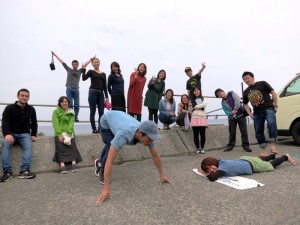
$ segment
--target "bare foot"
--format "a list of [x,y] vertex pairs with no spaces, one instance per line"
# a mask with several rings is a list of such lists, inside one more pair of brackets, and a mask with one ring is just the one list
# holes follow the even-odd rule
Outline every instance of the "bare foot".
[[278,150],[277,152],[276,148],[271,148],[271,153],[274,154],[278,154]]
[[293,165],[297,164],[296,163],[296,160],[291,157],[288,153],[284,154],[288,157],[288,162],[292,164]]
[[267,156],[268,154],[266,149],[262,149],[261,153],[258,155],[258,157],[263,156]]

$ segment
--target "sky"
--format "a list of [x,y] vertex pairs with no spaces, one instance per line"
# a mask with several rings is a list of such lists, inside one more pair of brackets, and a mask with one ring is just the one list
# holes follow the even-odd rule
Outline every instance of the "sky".
[[[22,88],[29,88],[31,96],[28,103],[55,105],[59,97],[65,94],[66,71],[59,62],[55,60],[56,70],[50,71],[51,49],[70,66],[73,59],[84,62],[96,54],[101,62],[100,69],[109,76],[111,61],[117,61],[120,65],[125,81],[125,95],[127,95],[130,75],[141,62],[146,63],[148,70],[147,75],[147,83],[152,76],[156,76],[160,69],[166,69],[166,88],[172,88],[177,95],[186,93],[185,86],[187,77],[183,71],[189,65],[196,74],[204,61],[207,67],[202,74],[202,90],[204,96],[214,96],[215,88],[221,88],[227,91],[234,90],[241,96],[241,76],[244,71],[253,71],[256,80],[266,80],[277,92],[300,71],[300,16],[299,12],[300,0],[254,0],[250,1],[234,0],[186,0],[182,1],[176,0],[112,0],[108,1],[96,0],[0,0],[0,58],[1,72],[0,103],[11,103],[15,101],[17,91]],[[88,105],[88,92],[90,81],[80,81],[80,105]],[[38,120],[51,120],[52,110],[38,107]],[[216,99],[208,99],[207,112],[220,107],[220,101]],[[81,109],[79,120],[88,120],[89,109]],[[143,107],[143,119],[147,119],[147,108]],[[0,106],[1,115],[5,106]],[[148,90],[145,85],[144,94]],[[87,69],[92,69],[90,64]]]

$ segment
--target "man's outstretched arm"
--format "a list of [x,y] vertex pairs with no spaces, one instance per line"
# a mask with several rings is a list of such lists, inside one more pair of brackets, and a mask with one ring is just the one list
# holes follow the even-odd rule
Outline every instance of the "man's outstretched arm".
[[109,151],[107,159],[105,166],[104,177],[104,185],[102,191],[98,197],[96,203],[98,204],[102,203],[105,199],[110,198],[110,193],[109,186],[111,175],[112,167],[113,163],[116,158],[118,154],[118,153],[112,145],[111,144]]
[[52,55],[56,57],[57,58],[59,62],[63,64],[64,62],[60,57],[55,54],[55,52],[51,51]]
[[159,173],[160,177],[160,184],[167,183],[171,183],[171,182],[165,175],[164,177],[162,166],[161,160],[156,148],[152,148],[150,152],[152,157],[154,161],[154,163]]
[[202,63],[202,67],[197,74],[199,75],[197,76],[201,76],[201,75],[203,71],[206,67],[205,63],[206,62]]

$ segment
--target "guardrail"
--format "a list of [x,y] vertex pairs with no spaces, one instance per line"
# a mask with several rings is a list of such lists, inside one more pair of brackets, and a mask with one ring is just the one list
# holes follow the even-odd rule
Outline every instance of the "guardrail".
[[[222,108],[218,108],[211,111],[207,112],[207,118],[211,118],[218,119],[220,117],[228,117],[224,114],[210,114],[221,110],[222,110]],[[57,106],[58,105],[42,104],[29,104],[35,107],[53,108],[56,108]],[[38,122],[47,123],[52,123],[52,120],[38,120]],[[90,121],[88,120],[79,120],[81,121],[77,123],[90,123]],[[0,103],[0,106],[6,106],[13,103]],[[89,109],[89,106],[88,106],[83,105],[79,107],[82,108]],[[206,98],[211,98],[216,99],[216,97],[208,96],[203,96]],[[174,95],[174,97],[181,97],[181,95]],[[2,121],[2,118],[0,118],[0,121]]]

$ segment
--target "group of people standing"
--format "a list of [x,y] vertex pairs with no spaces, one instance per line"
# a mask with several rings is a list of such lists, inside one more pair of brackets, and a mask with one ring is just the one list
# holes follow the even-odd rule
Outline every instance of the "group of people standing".
[[[100,182],[105,185],[97,200],[99,204],[109,197],[109,186],[112,164],[121,148],[125,145],[133,145],[140,143],[148,147],[159,174],[161,183],[170,183],[169,179],[164,175],[160,158],[155,145],[160,138],[157,124],[159,119],[163,124],[163,129],[170,129],[170,125],[175,122],[181,127],[192,127],[193,135],[197,153],[205,154],[204,148],[206,139],[207,118],[205,109],[208,104],[202,93],[201,84],[201,75],[206,66],[204,62],[198,73],[194,76],[190,67],[185,67],[185,73],[189,78],[186,85],[187,93],[182,95],[176,116],[176,104],[172,88],[165,90],[166,70],[160,70],[156,77],[152,77],[149,82],[144,104],[149,109],[149,117],[147,121],[141,122],[141,114],[143,102],[143,91],[146,81],[147,66],[143,63],[139,64],[137,68],[131,75],[127,98],[127,115],[124,91],[124,79],[121,73],[120,65],[116,62],[111,62],[111,73],[106,81],[106,74],[100,70],[100,60],[95,56],[86,62],[82,64],[82,68],[78,69],[79,65],[77,60],[72,60],[72,68],[68,67],[62,59],[53,52],[51,53],[60,61],[67,72],[66,95],[59,98],[57,108],[53,111],[52,120],[54,131],[55,150],[53,161],[58,163],[62,174],[68,173],[65,163],[71,163],[72,172],[78,172],[77,165],[82,159],[75,142],[74,123],[79,121],[78,117],[79,111],[79,83],[81,75],[83,81],[90,78],[91,82],[88,99],[90,110],[90,121],[93,133],[100,133],[105,146],[99,158],[95,160],[95,175],[100,177]],[[241,162],[249,174],[254,171],[252,163],[257,163],[267,166],[266,172],[271,170],[284,161],[288,161],[295,165],[294,160],[287,154],[276,160],[274,155],[278,153],[275,147],[277,139],[276,118],[275,114],[278,107],[276,94],[273,88],[265,81],[255,82],[253,72],[243,72],[242,79],[249,86],[243,93],[243,100],[233,91],[226,92],[220,88],[215,90],[215,97],[222,98],[221,105],[228,118],[229,128],[229,142],[224,151],[230,151],[234,148],[236,139],[236,126],[240,127],[243,148],[247,152],[251,152],[248,137],[245,117],[249,115],[254,121],[254,127],[257,140],[262,150],[259,163],[256,159],[249,158],[241,159],[248,161],[245,165]],[[23,149],[22,161],[18,178],[30,179],[36,176],[30,169],[32,150],[32,142],[37,141],[37,121],[35,108],[27,104],[30,96],[28,89],[20,89],[17,94],[18,101],[6,107],[3,113],[2,122],[3,141],[2,148],[2,157],[3,175],[0,180],[2,182],[8,181],[12,176],[11,159],[11,148],[14,143],[19,142]],[[199,170],[213,180],[224,174],[224,169],[217,173],[218,167],[228,162],[210,158],[204,160]],[[267,156],[267,143],[264,133],[264,122],[267,121],[271,146],[272,156]],[[105,102],[109,102],[108,93],[110,94],[113,110],[104,114]],[[97,127],[95,121],[96,108],[98,108],[99,117]],[[86,66],[92,62],[93,69],[86,72]],[[250,109],[248,102],[252,103],[253,113]],[[274,160],[269,164],[265,164],[261,161],[269,161]]]

